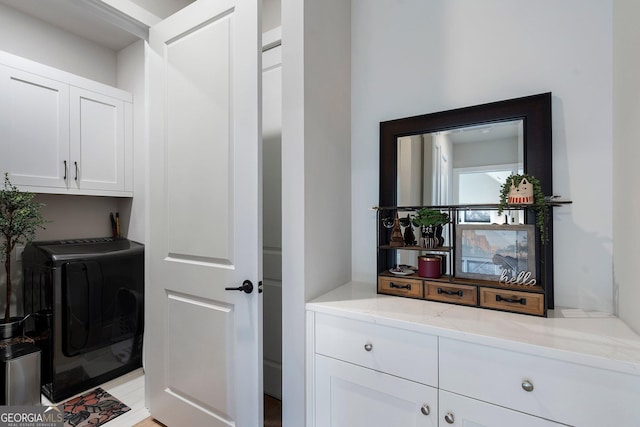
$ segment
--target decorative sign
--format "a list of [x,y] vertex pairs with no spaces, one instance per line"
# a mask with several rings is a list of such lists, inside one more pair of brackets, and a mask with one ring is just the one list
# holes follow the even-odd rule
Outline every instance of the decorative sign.
[[536,278],[531,279],[532,275],[531,271],[523,271],[519,272],[517,276],[513,277],[508,276],[508,271],[504,270],[501,273],[499,280],[500,283],[509,284],[521,285],[526,286],[532,286],[536,284]]

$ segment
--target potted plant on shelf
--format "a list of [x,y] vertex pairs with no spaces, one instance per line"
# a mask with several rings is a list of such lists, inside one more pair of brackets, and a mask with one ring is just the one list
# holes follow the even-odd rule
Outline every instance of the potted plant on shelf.
[[540,181],[532,175],[524,174],[512,174],[506,180],[501,189],[498,213],[500,216],[504,210],[513,209],[522,209],[529,206],[535,211],[536,217],[536,225],[540,231],[541,242],[546,243],[548,238],[546,225],[549,213],[549,207],[547,199],[542,191],[542,187]]
[[442,236],[443,226],[449,222],[449,214],[436,209],[424,208],[420,208],[416,213],[412,220],[412,224],[417,227],[420,227],[422,235],[424,239],[424,246],[427,248],[434,248],[443,245],[444,239]]
[[0,189],[0,255],[4,255],[6,296],[4,318],[0,322],[0,339],[5,339],[21,334],[23,317],[11,317],[12,282],[11,277],[11,254],[18,244],[24,244],[32,240],[38,228],[44,228],[45,221],[41,215],[40,210],[44,205],[33,200],[35,194],[18,190],[10,181],[7,173],[5,173],[4,182],[4,188]]

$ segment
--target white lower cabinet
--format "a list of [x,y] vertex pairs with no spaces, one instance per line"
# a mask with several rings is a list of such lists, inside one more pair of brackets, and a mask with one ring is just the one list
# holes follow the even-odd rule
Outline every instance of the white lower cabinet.
[[505,342],[505,348],[450,338],[447,330],[440,328],[442,336],[418,332],[409,323],[407,328],[379,324],[376,317],[367,316],[367,321],[316,312],[309,315],[310,350],[309,359],[313,381],[310,427],[410,427],[414,426],[505,427],[540,427],[563,426],[590,427],[640,427],[640,376],[546,356],[528,354],[526,348],[511,342]]
[[564,425],[502,407],[491,404],[442,390],[439,390],[439,426],[464,427],[552,427]]
[[425,385],[345,362],[320,355],[316,355],[316,399],[315,414],[317,427],[388,427],[392,426],[413,427],[434,427],[438,425],[437,403],[438,399],[437,389]]

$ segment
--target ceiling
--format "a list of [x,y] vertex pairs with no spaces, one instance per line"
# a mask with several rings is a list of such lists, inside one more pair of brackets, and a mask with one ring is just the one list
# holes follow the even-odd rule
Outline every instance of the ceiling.
[[[0,0],[1,3],[49,24],[113,50],[118,51],[144,36],[148,26],[132,19],[122,19],[123,14],[101,0]],[[134,6],[143,8],[155,17],[164,18],[195,0],[129,0]]]

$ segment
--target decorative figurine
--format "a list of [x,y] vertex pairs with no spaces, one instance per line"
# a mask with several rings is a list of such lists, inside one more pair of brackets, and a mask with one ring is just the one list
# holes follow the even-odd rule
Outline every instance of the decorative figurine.
[[397,211],[396,213],[394,223],[391,233],[390,241],[389,245],[392,247],[401,247],[405,245],[405,243],[401,228],[399,222]]

